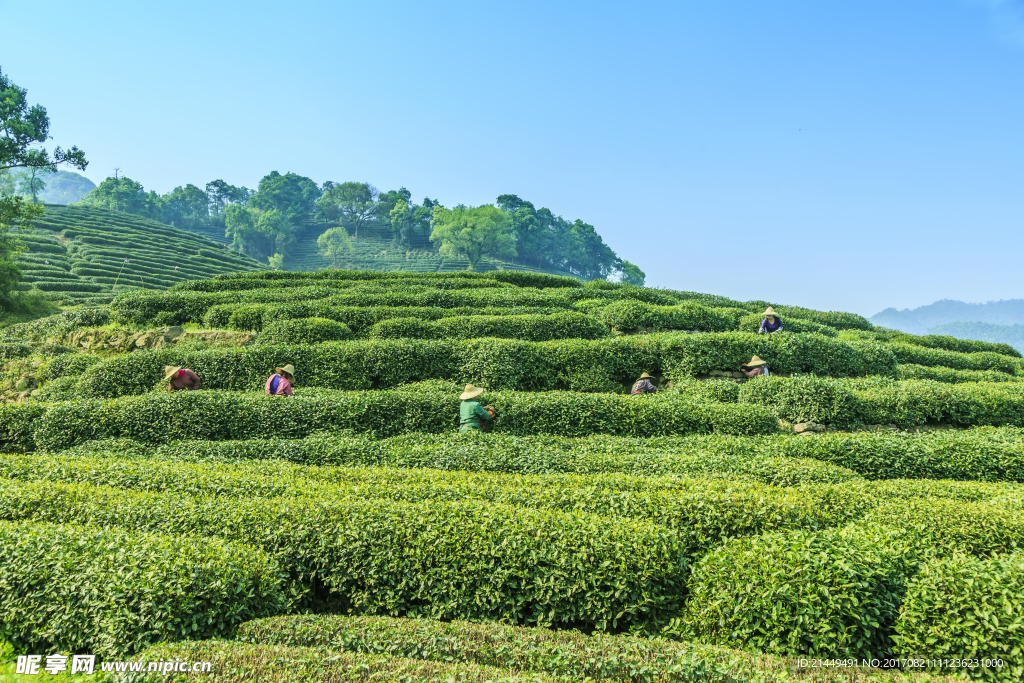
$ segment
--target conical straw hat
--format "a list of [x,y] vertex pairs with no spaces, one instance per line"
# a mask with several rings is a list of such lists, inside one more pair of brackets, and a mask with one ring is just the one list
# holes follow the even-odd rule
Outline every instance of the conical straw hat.
[[178,366],[164,366],[165,375],[164,380],[168,380],[182,368]]
[[767,316],[776,316],[778,315],[771,306],[769,306],[762,315]]
[[744,365],[747,367],[756,367],[766,365],[766,361],[762,360],[755,354],[750,361]]
[[471,384],[466,384],[463,392],[459,397],[460,400],[468,400],[480,395],[484,392],[484,388],[475,386]]

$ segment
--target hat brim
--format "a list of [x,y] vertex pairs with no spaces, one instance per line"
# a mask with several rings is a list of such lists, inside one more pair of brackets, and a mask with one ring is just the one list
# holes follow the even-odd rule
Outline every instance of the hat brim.
[[179,367],[173,368],[165,374],[164,381],[169,380],[182,369]]
[[751,368],[764,366],[767,364],[766,361],[762,361],[750,363],[746,363],[741,367],[746,367]]
[[460,400],[467,400],[478,396],[485,392],[483,388],[477,388],[472,391],[468,392],[463,392],[459,397]]

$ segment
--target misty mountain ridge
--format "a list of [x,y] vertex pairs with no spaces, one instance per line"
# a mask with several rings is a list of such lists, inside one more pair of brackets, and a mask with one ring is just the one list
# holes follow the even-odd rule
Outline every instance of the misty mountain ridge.
[[868,318],[873,324],[914,334],[928,334],[933,328],[955,322],[976,322],[1003,326],[1024,325],[1024,299],[1016,299],[993,301],[982,303],[969,303],[947,299],[913,309],[898,310],[894,308],[888,308]]

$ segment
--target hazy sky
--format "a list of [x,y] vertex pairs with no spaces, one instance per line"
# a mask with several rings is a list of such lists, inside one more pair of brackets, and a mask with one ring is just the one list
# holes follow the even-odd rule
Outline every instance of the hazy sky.
[[1024,296],[1024,0],[897,0],[742,2],[359,2],[178,0],[173,3],[0,0],[0,68],[50,112],[54,144],[81,146],[91,163],[86,174],[97,183],[119,166],[122,173],[161,193],[190,182],[200,186],[215,178],[254,188],[268,171],[297,172],[319,181],[367,180],[383,190],[404,187],[448,205],[489,203],[511,192],[568,218],[591,222],[615,251],[647,272],[647,284],[871,314],[889,306],[913,307],[948,297],[972,302]]

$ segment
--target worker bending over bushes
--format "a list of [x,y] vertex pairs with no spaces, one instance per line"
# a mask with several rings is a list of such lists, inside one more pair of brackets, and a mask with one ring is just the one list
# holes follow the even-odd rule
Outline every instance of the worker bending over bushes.
[[168,391],[171,392],[182,390],[197,390],[201,388],[201,382],[197,375],[191,370],[183,367],[173,366],[164,366],[165,375],[164,380],[169,380]]
[[654,378],[649,373],[643,372],[638,380],[633,385],[631,389],[630,395],[635,396],[645,394],[653,394],[658,392],[657,387],[650,381]]
[[763,314],[765,317],[760,326],[758,333],[761,334],[774,334],[777,332],[782,331],[783,327],[782,321],[780,317],[778,317],[773,308],[770,305]]
[[485,390],[481,387],[476,387],[468,383],[459,397],[462,402],[460,406],[460,432],[481,431],[486,432],[491,430],[495,413],[492,406],[482,406],[477,399]]
[[275,368],[275,373],[269,377],[265,385],[265,394],[273,396],[293,396],[292,386],[295,370],[292,364],[288,364],[283,367]]
[[757,355],[754,355],[748,363],[741,365],[740,369],[749,379],[757,376],[769,376],[770,374],[766,362],[758,357]]

